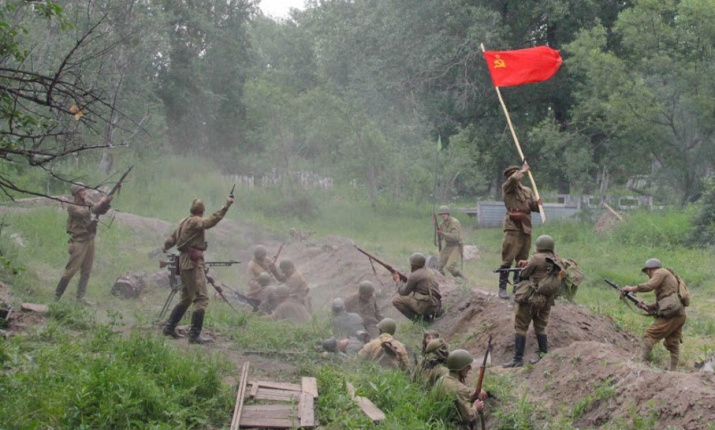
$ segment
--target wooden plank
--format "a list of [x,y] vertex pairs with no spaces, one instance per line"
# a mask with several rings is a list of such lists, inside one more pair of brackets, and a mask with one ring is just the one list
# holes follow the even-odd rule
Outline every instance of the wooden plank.
[[284,383],[268,381],[250,381],[251,384],[256,384],[262,387],[276,389],[280,390],[295,391],[299,392],[302,391],[301,385],[288,383]]
[[255,383],[252,383],[250,392],[249,397],[249,398],[254,399],[257,394],[259,386],[259,385]]
[[254,399],[259,400],[287,401],[292,401],[297,399],[300,393],[293,391],[279,390],[264,388],[259,388]]
[[355,401],[368,418],[369,418],[375,423],[379,423],[385,419],[385,414],[378,408],[367,398],[359,396],[354,397]]
[[300,426],[303,428],[312,428],[315,426],[314,411],[314,398],[311,394],[307,393],[301,393],[298,407],[300,420]]
[[244,418],[279,418],[283,419],[296,418],[299,416],[298,411],[295,405],[288,405],[283,404],[279,405],[256,405],[244,406],[241,417]]
[[21,306],[21,310],[24,311],[42,313],[46,313],[48,310],[48,306],[44,305],[29,303],[22,303]]
[[355,389],[353,385],[349,382],[346,382],[346,387],[349,394],[350,394],[351,398],[354,398],[355,396]]
[[230,430],[238,430],[240,425],[243,405],[245,394],[246,385],[248,381],[248,373],[250,362],[245,362],[242,367],[241,375],[241,379],[239,385],[236,399],[236,403],[232,420]]
[[298,422],[297,418],[292,419],[288,418],[258,418],[242,417],[240,423],[240,427],[248,427],[271,428],[277,428],[281,429],[286,428],[295,428]]
[[314,377],[303,377],[301,380],[302,392],[310,394],[314,398],[318,398],[318,394],[317,379]]

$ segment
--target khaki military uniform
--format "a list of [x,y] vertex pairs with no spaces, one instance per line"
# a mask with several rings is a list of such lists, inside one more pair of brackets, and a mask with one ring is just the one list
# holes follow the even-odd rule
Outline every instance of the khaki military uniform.
[[212,228],[222,220],[229,208],[228,204],[221,209],[208,217],[192,216],[185,218],[176,229],[166,240],[164,244],[164,249],[169,249],[176,245],[181,253],[179,257],[179,267],[182,286],[180,306],[187,308],[193,303],[195,311],[204,310],[208,307],[209,300],[204,269],[204,263],[203,252],[206,246],[205,237],[205,230]]
[[285,281],[285,277],[280,273],[273,262],[269,259],[264,257],[262,260],[258,260],[254,257],[247,265],[246,270],[248,290],[246,296],[253,299],[263,300],[265,293],[265,286],[263,286],[258,282],[258,278],[261,273],[265,272],[272,275],[277,280],[281,282]]
[[278,305],[275,309],[267,318],[274,321],[283,320],[298,324],[312,321],[311,320],[311,315],[298,299],[290,297]]
[[377,337],[379,333],[379,329],[377,327],[377,323],[383,319],[383,317],[378,307],[376,299],[374,295],[370,295],[367,300],[363,300],[363,296],[359,293],[356,293],[346,298],[344,302],[346,311],[356,313],[362,317],[365,326],[371,338]]
[[65,290],[67,285],[79,269],[80,276],[76,298],[80,299],[85,296],[87,287],[93,264],[95,252],[94,238],[96,233],[97,221],[92,219],[92,213],[100,213],[99,208],[91,205],[83,206],[85,205],[69,204],[67,208],[68,216],[66,227],[66,231],[70,236],[68,250],[70,257],[62,277],[56,290],[56,296],[61,297]]
[[447,220],[444,220],[440,226],[441,234],[445,242],[444,246],[439,255],[440,272],[444,274],[447,270],[454,276],[461,276],[457,264],[461,260],[463,245],[461,233],[461,223],[455,218],[450,216]]
[[[529,326],[533,321],[534,330],[537,335],[546,334],[546,328],[549,320],[550,310],[554,303],[554,296],[546,298],[544,306],[539,308],[535,307],[530,304],[517,304],[515,319],[515,330],[517,334],[526,335]],[[520,275],[522,282],[529,282],[533,285],[537,285],[547,275],[551,265],[546,259],[546,257],[555,259],[555,254],[549,251],[545,251],[534,254],[528,261],[527,264],[523,269]]]
[[342,339],[352,337],[356,337],[358,331],[367,331],[363,320],[361,316],[355,313],[343,311],[341,311],[334,316],[332,320],[334,336],[338,339]]
[[366,360],[374,361],[385,367],[396,368],[405,371],[409,369],[409,362],[407,350],[403,344],[387,333],[382,333],[379,337],[366,344],[358,353],[359,357]]
[[[686,318],[684,306],[678,314],[670,318],[658,317],[655,320],[645,333],[644,338],[645,342],[652,346],[659,342],[660,340],[664,340],[664,346],[672,355],[679,356],[679,347],[682,342],[682,331]],[[658,268],[654,272],[651,278],[645,283],[640,284],[636,286],[635,292],[647,292],[654,291],[657,302],[678,292],[678,283],[677,279],[668,269],[662,268]]]
[[417,363],[413,377],[413,381],[418,381],[425,385],[428,389],[434,386],[440,378],[448,374],[449,370],[443,365],[444,359],[439,357],[436,353],[427,353],[422,356]]
[[471,428],[476,422],[478,413],[473,406],[473,402],[470,401],[472,393],[467,386],[458,380],[457,372],[451,371],[437,381],[436,388],[444,391],[445,395],[453,399],[455,405],[458,412],[458,425],[462,428]]
[[423,267],[412,272],[408,277],[407,282],[398,282],[398,296],[393,299],[393,305],[404,315],[409,319],[413,319],[417,316],[421,316],[425,317],[438,315],[441,311],[441,296],[438,285],[429,269]]
[[505,207],[507,212],[503,222],[504,239],[502,245],[502,267],[511,267],[512,262],[527,259],[530,252],[532,227],[531,218],[531,212],[539,212],[539,206],[531,189],[524,186],[519,182],[523,178],[523,173],[517,171],[510,175],[502,186],[502,191]]
[[285,285],[289,288],[290,294],[299,298],[304,306],[310,311],[312,311],[311,301],[310,300],[309,293],[310,289],[307,283],[301,273],[296,269],[285,281]]

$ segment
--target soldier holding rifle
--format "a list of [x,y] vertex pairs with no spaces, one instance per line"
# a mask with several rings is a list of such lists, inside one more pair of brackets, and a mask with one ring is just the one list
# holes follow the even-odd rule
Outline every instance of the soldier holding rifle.
[[181,337],[175,330],[176,326],[192,303],[194,305],[188,343],[203,344],[212,341],[201,336],[205,313],[209,300],[207,289],[207,283],[204,270],[204,253],[206,249],[205,230],[212,228],[221,221],[234,201],[232,192],[227,198],[224,206],[219,210],[208,217],[204,218],[205,206],[201,199],[195,199],[192,203],[190,209],[190,216],[183,219],[175,230],[166,240],[163,247],[164,252],[175,246],[180,252],[178,268],[182,282],[181,300],[173,310],[163,330],[163,334],[175,338]]

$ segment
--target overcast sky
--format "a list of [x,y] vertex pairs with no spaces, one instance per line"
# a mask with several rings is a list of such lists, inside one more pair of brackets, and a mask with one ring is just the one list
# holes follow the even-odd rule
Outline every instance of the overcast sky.
[[276,17],[283,18],[287,18],[290,8],[304,9],[304,0],[260,0],[260,7],[264,14]]

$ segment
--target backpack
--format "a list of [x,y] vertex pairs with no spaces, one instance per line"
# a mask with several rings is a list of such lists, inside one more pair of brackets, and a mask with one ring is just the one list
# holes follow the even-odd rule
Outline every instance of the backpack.
[[559,291],[561,290],[564,277],[566,273],[564,269],[557,258],[546,257],[546,260],[549,264],[549,268],[547,271],[547,275],[541,280],[538,283],[535,287],[535,293],[545,296],[548,298],[556,296]]
[[678,283],[678,295],[683,306],[688,307],[690,304],[690,298],[691,298],[689,290],[686,284],[682,278],[678,275],[670,268],[666,269],[675,277]]
[[560,259],[560,262],[565,271],[565,274],[562,281],[562,285],[556,297],[562,296],[566,298],[567,300],[572,301],[577,291],[578,287],[584,279],[585,275],[583,271],[578,265],[576,261],[572,259]]

